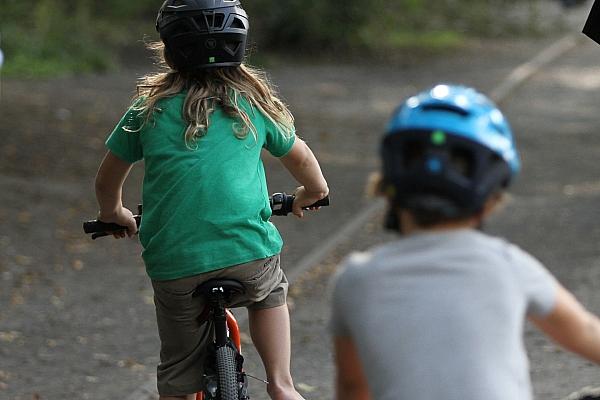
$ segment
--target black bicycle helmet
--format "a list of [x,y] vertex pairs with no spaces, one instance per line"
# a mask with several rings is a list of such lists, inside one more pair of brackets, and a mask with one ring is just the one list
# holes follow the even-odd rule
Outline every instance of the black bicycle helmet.
[[398,109],[390,122],[382,143],[382,153],[384,184],[392,196],[395,205],[405,209],[434,213],[450,219],[466,217],[480,211],[488,197],[494,192],[507,186],[519,172],[520,162],[511,130],[508,122],[500,111],[487,97],[468,87],[447,85],[439,85],[406,100]]
[[215,67],[239,66],[244,58],[249,25],[248,17],[239,0],[166,0],[160,10],[156,22],[156,28],[165,46],[166,56],[174,68],[181,71]]

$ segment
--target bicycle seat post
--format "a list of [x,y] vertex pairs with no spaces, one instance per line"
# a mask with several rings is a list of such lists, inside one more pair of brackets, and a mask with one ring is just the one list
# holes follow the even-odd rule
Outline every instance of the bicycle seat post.
[[217,347],[221,347],[227,345],[227,327],[225,305],[225,292],[223,287],[219,286],[212,288],[210,295],[210,301],[213,313],[213,318],[215,325],[215,340]]

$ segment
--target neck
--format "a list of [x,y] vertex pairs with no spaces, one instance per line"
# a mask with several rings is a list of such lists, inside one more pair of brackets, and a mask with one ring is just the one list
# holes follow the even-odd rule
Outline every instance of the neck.
[[464,229],[478,229],[481,225],[481,217],[474,217],[458,221],[450,221],[437,224],[432,226],[424,227],[417,224],[411,214],[405,211],[400,211],[399,219],[402,229],[402,235],[408,235],[416,233],[429,232],[440,232]]

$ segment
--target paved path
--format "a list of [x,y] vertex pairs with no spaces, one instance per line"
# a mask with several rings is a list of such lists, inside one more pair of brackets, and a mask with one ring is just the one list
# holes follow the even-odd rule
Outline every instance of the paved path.
[[[0,312],[0,398],[14,400],[78,398],[95,400],[117,398],[141,388],[131,400],[150,400],[154,394],[143,385],[151,381],[157,358],[157,344],[150,287],[139,259],[139,248],[128,241],[92,243],[80,236],[80,219],[94,213],[91,176],[102,154],[102,140],[126,104],[137,70],[119,77],[72,78],[48,82],[4,82],[0,111],[2,143],[0,147]],[[302,222],[288,217],[277,222],[286,240],[284,263],[296,282],[292,290],[294,342],[294,373],[300,388],[310,399],[331,399],[332,372],[325,323],[327,316],[325,284],[337,261],[347,252],[387,238],[376,220],[360,223],[341,239],[311,259],[304,258],[346,226],[369,206],[361,194],[366,175],[377,167],[376,151],[379,135],[390,113],[400,99],[438,81],[457,82],[475,86],[488,93],[557,38],[486,42],[421,66],[392,67],[374,66],[308,66],[280,67],[272,75],[297,117],[299,131],[319,156],[332,186],[334,206]],[[599,304],[590,282],[597,259],[593,245],[598,232],[593,223],[598,191],[594,154],[598,144],[593,134],[598,122],[595,110],[600,49],[586,42],[517,89],[504,104],[526,155],[524,176],[516,190],[515,203],[491,228],[516,240],[541,258],[589,304]],[[592,381],[594,370],[558,352],[532,333],[527,341],[536,350],[532,355],[536,391],[553,396]],[[289,177],[269,158],[267,167],[272,191],[293,189]],[[138,201],[139,168],[131,178],[126,193],[128,205]],[[247,345],[247,369],[256,375],[263,375],[251,345]],[[253,383],[253,399],[264,399],[261,386]],[[558,370],[568,364],[576,379]],[[518,224],[526,216],[532,219],[526,226]],[[546,385],[556,379],[562,386]]]

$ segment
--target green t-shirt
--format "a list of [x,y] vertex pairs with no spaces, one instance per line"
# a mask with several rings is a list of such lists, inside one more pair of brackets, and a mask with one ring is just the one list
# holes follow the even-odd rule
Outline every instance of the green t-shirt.
[[257,139],[250,131],[245,139],[236,139],[232,126],[236,121],[217,108],[211,116],[207,134],[197,141],[197,148],[190,150],[183,137],[187,127],[181,115],[186,95],[182,94],[160,101],[152,119],[144,125],[138,111],[130,108],[107,140],[106,145],[118,158],[131,163],[144,159],[145,171],[143,186],[143,216],[140,231],[140,240],[143,247],[142,255],[150,278],[156,280],[171,280],[216,270],[278,254],[282,247],[282,239],[274,225],[270,222],[271,212],[261,151],[263,147],[276,157],[284,156],[292,147],[296,135],[288,138],[265,116],[246,101],[240,101],[258,131]]

